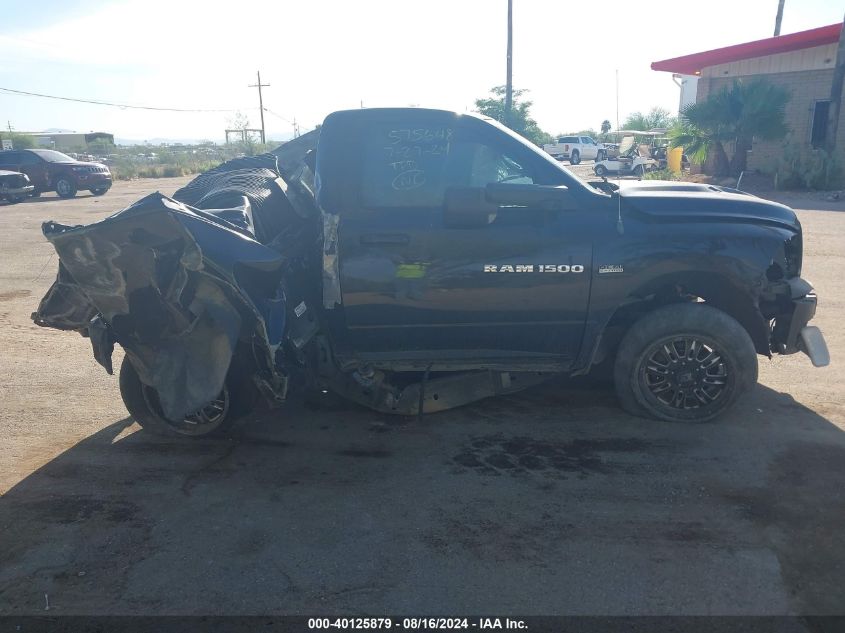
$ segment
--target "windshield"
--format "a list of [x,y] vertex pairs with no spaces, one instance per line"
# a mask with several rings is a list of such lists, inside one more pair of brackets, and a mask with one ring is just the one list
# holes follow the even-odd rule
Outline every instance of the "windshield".
[[635,140],[635,136],[626,136],[622,141],[619,147],[619,152],[621,156],[629,152],[634,145]]
[[30,150],[43,159],[48,162],[76,162],[72,158],[60,152],[52,150]]

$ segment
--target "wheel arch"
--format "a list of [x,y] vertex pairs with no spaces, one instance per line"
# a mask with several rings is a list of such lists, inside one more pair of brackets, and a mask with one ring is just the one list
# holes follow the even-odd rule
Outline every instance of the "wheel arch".
[[735,319],[749,335],[758,354],[770,356],[769,325],[759,309],[757,298],[758,294],[749,287],[740,287],[724,274],[710,271],[685,271],[668,274],[649,280],[633,290],[609,315],[600,331],[587,367],[597,364],[610,357],[614,356],[621,340],[629,328],[639,319],[653,310],[673,303],[700,302],[720,310]]

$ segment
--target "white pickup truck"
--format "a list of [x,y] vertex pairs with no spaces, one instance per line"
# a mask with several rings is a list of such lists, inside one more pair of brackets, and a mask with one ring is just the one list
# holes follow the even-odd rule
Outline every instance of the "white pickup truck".
[[581,136],[560,136],[555,143],[547,144],[543,146],[543,150],[558,160],[569,160],[572,165],[576,165],[580,163],[582,159],[600,161],[607,158],[607,152],[603,145],[589,137]]

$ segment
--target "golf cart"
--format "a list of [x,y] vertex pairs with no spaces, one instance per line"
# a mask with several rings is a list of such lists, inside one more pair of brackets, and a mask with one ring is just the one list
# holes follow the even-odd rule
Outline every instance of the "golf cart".
[[652,159],[647,145],[638,145],[633,134],[624,137],[620,144],[618,157],[596,162],[594,172],[597,176],[602,177],[612,174],[619,175],[633,175],[641,179],[646,172],[658,168],[658,162]]

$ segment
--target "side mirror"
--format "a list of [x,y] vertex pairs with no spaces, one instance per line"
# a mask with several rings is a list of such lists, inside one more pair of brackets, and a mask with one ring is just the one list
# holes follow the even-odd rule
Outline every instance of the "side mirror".
[[555,186],[528,184],[489,183],[485,188],[485,200],[497,206],[530,207],[534,209],[555,211],[562,210],[575,210],[577,206],[576,201],[566,186]]

